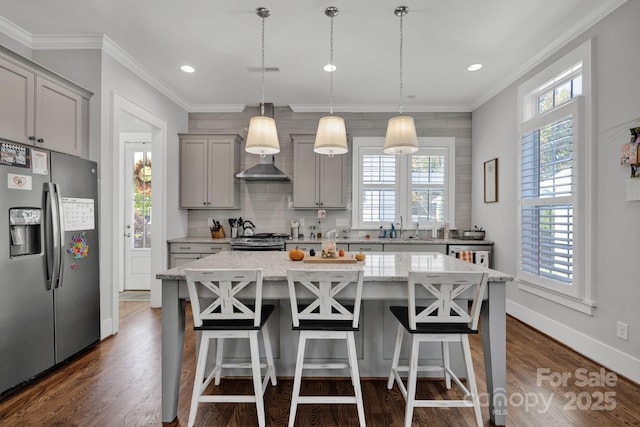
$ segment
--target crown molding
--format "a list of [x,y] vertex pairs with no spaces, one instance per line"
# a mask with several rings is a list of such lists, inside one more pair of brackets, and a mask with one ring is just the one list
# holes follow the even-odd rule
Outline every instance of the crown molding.
[[[374,104],[370,105],[352,104],[333,105],[333,111],[339,113],[398,113],[398,104]],[[445,112],[472,112],[471,106],[465,105],[416,105],[414,106],[403,106],[403,113]],[[327,113],[330,106],[322,104],[290,104],[289,106],[293,112],[320,112]]]
[[29,48],[32,48],[32,35],[17,25],[0,15],[0,31],[9,37]]
[[104,36],[101,34],[78,34],[50,35],[43,34],[41,35],[32,35],[32,43],[31,48],[34,50],[58,50],[63,49],[67,50],[96,49],[101,49],[103,45],[103,40]]
[[102,50],[142,79],[148,84],[166,96],[186,111],[190,111],[190,104],[182,97],[160,79],[150,72],[140,63],[106,35],[103,35],[103,43]]
[[193,113],[198,112],[228,113],[234,113],[243,112],[246,108],[246,104],[191,104],[188,111]]
[[502,91],[518,80],[553,54],[569,43],[622,5],[628,0],[611,0],[602,3],[600,7],[596,9],[583,20],[569,29],[544,49],[520,67],[501,82],[476,100],[471,109],[472,111],[478,108]]

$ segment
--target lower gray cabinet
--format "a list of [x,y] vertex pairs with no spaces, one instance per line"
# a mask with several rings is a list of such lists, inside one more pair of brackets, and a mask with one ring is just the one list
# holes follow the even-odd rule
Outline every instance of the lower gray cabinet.
[[209,255],[224,251],[231,251],[230,243],[170,243],[169,248],[169,268],[177,267]]

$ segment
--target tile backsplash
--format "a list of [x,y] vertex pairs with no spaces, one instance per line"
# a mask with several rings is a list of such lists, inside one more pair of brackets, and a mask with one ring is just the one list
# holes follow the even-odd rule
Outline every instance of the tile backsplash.
[[[188,210],[188,236],[206,236],[210,234],[207,219],[214,218],[224,225],[226,234],[230,236],[229,218],[242,218],[253,222],[256,226],[256,232],[276,232],[289,234],[291,220],[304,220],[305,225],[300,227],[300,232],[307,236],[311,225],[318,225],[317,210],[292,209],[293,181],[284,182],[242,181],[241,186],[241,208],[234,210]],[[452,136],[456,138],[456,228],[470,227],[471,217],[471,113],[457,113],[412,113],[416,124],[418,136]],[[275,157],[275,165],[293,178],[293,145],[289,134],[315,134],[318,119],[324,114],[318,113],[294,113],[287,107],[276,107],[275,112],[281,151]],[[250,117],[259,113],[258,107],[251,107],[240,113],[189,113],[189,133],[236,133],[245,137]],[[384,136],[388,119],[394,114],[388,113],[343,113],[350,137],[371,136]],[[328,210],[320,225],[321,231],[349,229],[349,226],[336,226],[336,221],[351,223],[351,210]],[[252,166],[258,162],[257,156],[244,152],[244,145],[241,149],[241,171]],[[347,183],[348,207],[351,207],[351,150],[347,155]],[[355,230],[351,237],[357,237]]]

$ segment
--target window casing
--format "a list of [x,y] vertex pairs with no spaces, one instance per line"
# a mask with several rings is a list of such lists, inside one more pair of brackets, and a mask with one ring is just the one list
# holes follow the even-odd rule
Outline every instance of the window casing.
[[591,315],[594,305],[592,298],[590,261],[591,217],[591,101],[590,42],[587,42],[521,86],[518,93],[520,102],[520,134],[518,172],[519,184],[518,235],[518,270],[519,288]]
[[353,208],[352,228],[357,229],[374,229],[382,226],[386,228],[392,223],[397,223],[402,215],[404,229],[414,229],[417,221],[421,228],[430,227],[434,222],[455,224],[455,138],[419,138],[419,151],[411,155],[401,156],[385,155],[382,151],[385,138],[354,138],[353,173]]

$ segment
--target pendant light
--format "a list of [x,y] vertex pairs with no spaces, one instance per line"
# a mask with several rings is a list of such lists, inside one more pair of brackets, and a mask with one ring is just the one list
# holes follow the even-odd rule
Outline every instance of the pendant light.
[[348,152],[345,121],[342,117],[333,115],[333,74],[336,68],[333,62],[333,18],[339,14],[338,7],[327,7],[325,10],[325,15],[331,18],[330,55],[330,63],[325,68],[330,74],[330,115],[321,117],[318,124],[314,146],[314,152],[332,157],[336,154],[343,154]]
[[399,106],[399,115],[389,119],[387,129],[383,151],[386,154],[390,154],[401,155],[415,153],[418,149],[417,134],[413,117],[402,115],[403,108],[402,104],[403,96],[403,18],[409,11],[408,7],[404,6],[400,6],[395,9],[394,14],[400,18],[400,83]]
[[279,153],[280,149],[275,120],[271,117],[264,116],[264,85],[265,63],[264,59],[265,47],[265,18],[270,17],[270,11],[264,7],[258,7],[255,11],[258,16],[262,19],[262,41],[261,52],[262,56],[261,69],[262,97],[262,101],[260,105],[262,115],[253,117],[250,120],[245,149],[246,152],[263,156]]

